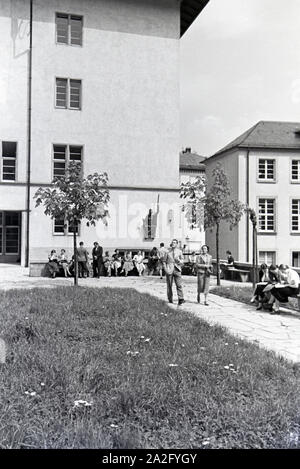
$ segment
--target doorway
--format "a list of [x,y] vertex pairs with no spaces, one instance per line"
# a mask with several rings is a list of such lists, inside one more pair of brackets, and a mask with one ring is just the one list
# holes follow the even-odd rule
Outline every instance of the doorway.
[[21,212],[9,211],[0,211],[0,262],[5,263],[21,263]]

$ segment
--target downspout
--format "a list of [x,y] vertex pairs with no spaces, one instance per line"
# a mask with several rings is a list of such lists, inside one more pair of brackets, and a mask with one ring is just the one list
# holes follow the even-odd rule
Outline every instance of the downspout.
[[[246,160],[246,203],[249,208],[250,193],[249,195],[249,153],[250,153],[249,149],[247,149]],[[249,223],[249,215],[247,212],[246,236],[246,261],[248,264],[250,255],[249,240],[249,234],[250,230]]]
[[30,199],[31,177],[31,125],[32,97],[32,37],[33,15],[33,0],[30,0],[30,8],[29,31],[29,40],[28,63],[28,98],[27,121],[27,175],[26,198],[26,235],[25,258],[25,267],[29,267],[29,253],[30,223]]

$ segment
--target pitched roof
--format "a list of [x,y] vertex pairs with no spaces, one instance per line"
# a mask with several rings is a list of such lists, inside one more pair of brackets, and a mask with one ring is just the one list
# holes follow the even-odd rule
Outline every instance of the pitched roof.
[[205,166],[204,162],[206,158],[203,156],[201,156],[196,153],[193,153],[188,151],[182,152],[184,151],[180,152],[180,169],[191,170],[196,170],[203,171],[205,170]]
[[248,148],[293,149],[300,149],[300,122],[265,121],[260,121],[237,138],[224,147],[213,155],[212,157],[219,155],[229,150],[237,148]]
[[180,26],[181,32],[181,37],[191,25],[197,17],[205,7],[208,4],[209,0],[181,0],[181,22]]

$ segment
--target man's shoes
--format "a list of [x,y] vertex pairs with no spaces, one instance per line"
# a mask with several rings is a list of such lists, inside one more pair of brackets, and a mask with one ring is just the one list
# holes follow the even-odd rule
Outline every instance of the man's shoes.
[[257,306],[256,310],[262,310],[262,304],[261,303]]
[[167,301],[171,304],[173,304],[173,301],[171,300]]
[[185,303],[185,300],[184,299],[180,299],[178,302],[178,306],[179,306]]

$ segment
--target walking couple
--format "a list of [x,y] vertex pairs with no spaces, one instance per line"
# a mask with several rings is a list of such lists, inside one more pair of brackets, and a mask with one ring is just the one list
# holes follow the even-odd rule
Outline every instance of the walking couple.
[[[163,258],[161,259],[166,273],[167,293],[169,303],[173,303],[173,293],[172,286],[174,281],[176,286],[179,306],[185,302],[184,297],[182,283],[182,267],[184,263],[184,260],[182,252],[178,247],[178,240],[173,238],[170,250],[166,252]],[[195,260],[195,266],[197,270],[197,275],[198,279],[197,286],[197,302],[200,303],[200,294],[204,292],[205,305],[208,305],[207,300],[210,280],[210,276],[212,273],[212,256],[210,255],[208,246],[204,245],[202,247],[200,255],[197,256]]]

